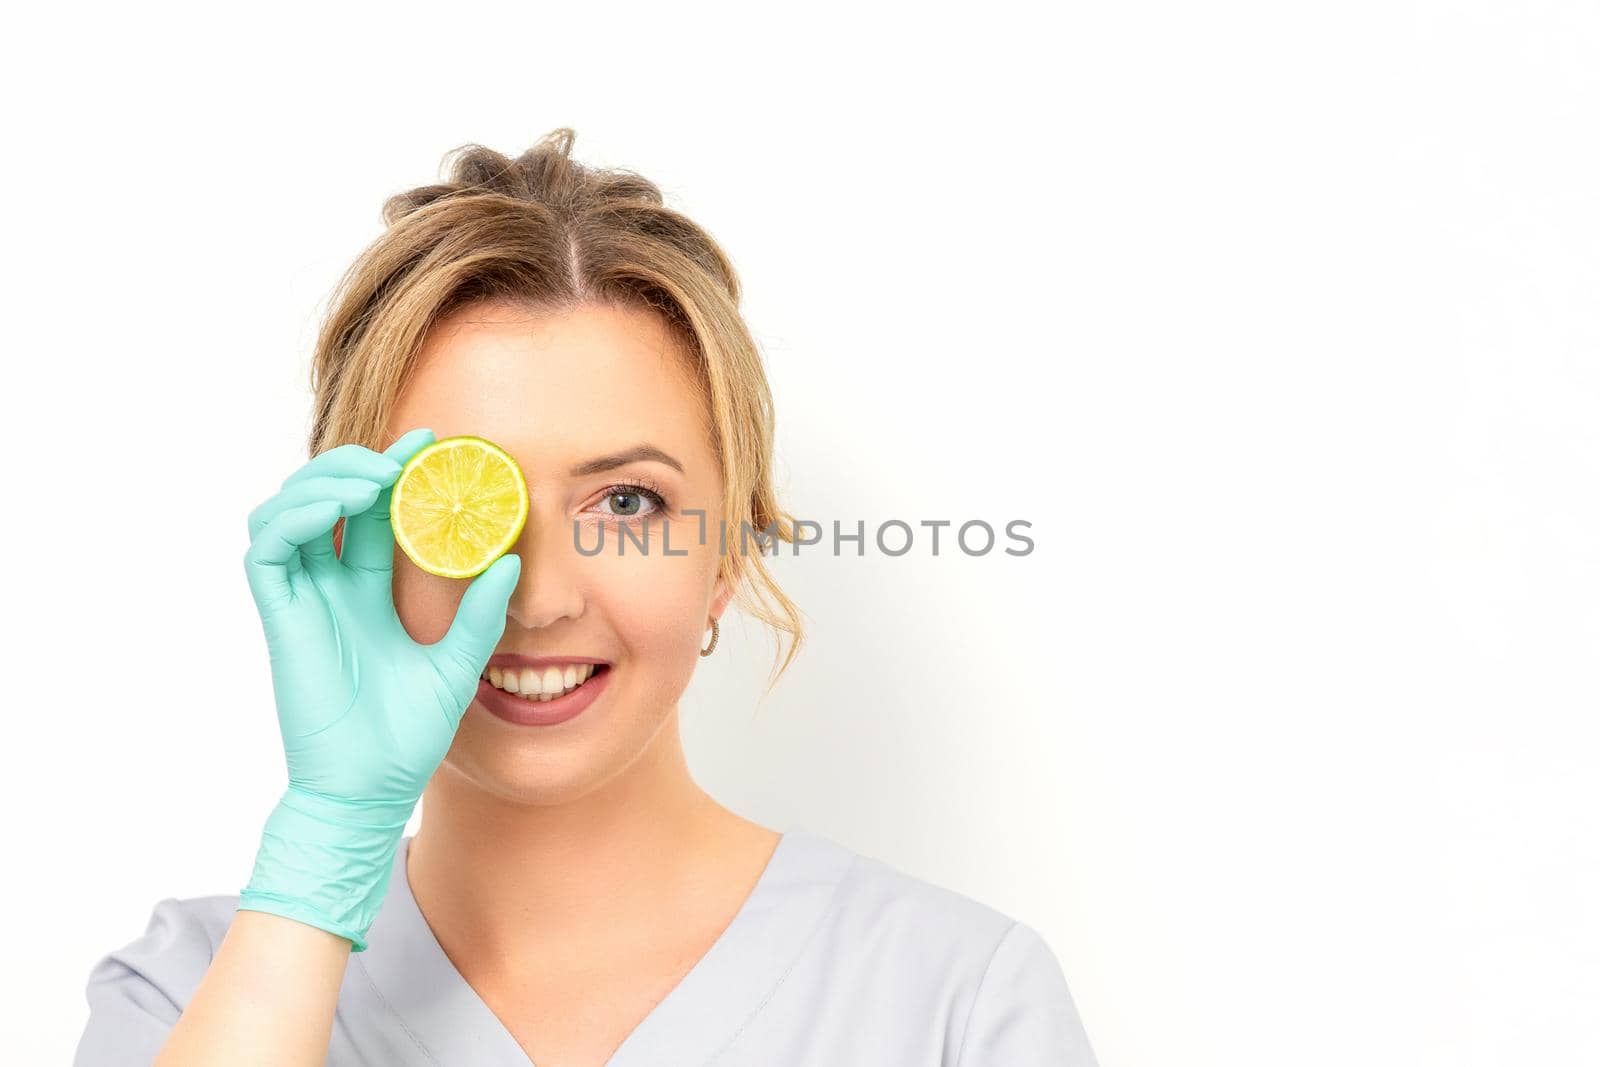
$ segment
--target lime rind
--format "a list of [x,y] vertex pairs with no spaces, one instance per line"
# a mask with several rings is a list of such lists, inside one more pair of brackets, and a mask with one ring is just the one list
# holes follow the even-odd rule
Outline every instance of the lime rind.
[[515,544],[525,526],[529,505],[527,487],[516,461],[508,452],[484,438],[473,435],[458,435],[436,440],[410,457],[395,480],[390,502],[390,517],[396,543],[421,570],[441,577],[470,579],[483,571]]

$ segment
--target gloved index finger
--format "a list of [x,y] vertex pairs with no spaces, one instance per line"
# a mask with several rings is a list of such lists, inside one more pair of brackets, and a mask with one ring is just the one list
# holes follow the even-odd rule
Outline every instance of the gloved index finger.
[[[372,506],[361,513],[346,519],[339,558],[352,570],[384,578],[392,572],[394,539],[389,511],[393,485],[403,464],[435,439],[431,429],[414,429],[403,435],[382,454],[382,458],[395,464],[394,472],[380,483],[381,489]],[[387,581],[379,581],[373,586],[388,596]]]
[[381,454],[358,444],[350,443],[331,449],[316,456],[286,478],[280,489],[310,478],[327,476],[364,478],[386,486],[398,475],[400,468],[396,460],[386,454]]
[[381,454],[402,466],[421,449],[434,442],[434,432],[428,428],[417,428],[404,433]]

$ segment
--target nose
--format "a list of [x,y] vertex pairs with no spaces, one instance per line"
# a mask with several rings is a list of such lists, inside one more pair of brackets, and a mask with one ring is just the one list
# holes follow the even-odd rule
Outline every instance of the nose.
[[513,549],[523,560],[520,575],[507,607],[507,617],[529,631],[546,627],[562,619],[576,619],[583,613],[582,558],[573,547],[571,523],[559,515],[540,515],[540,509],[530,504],[527,522]]

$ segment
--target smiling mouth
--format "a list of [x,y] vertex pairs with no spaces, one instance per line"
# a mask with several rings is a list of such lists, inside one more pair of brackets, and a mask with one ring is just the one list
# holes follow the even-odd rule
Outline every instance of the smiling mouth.
[[513,669],[491,666],[480,676],[493,687],[531,702],[548,702],[559,698],[580,688],[588,682],[610,670],[610,665],[581,663],[558,667]]

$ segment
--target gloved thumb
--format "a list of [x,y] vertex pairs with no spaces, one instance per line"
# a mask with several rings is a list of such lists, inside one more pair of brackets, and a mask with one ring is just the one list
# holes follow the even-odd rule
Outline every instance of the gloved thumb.
[[498,559],[472,581],[458,606],[455,617],[446,635],[435,645],[436,667],[458,692],[475,690],[477,681],[504,632],[508,602],[520,577],[521,561],[517,554],[506,554]]

